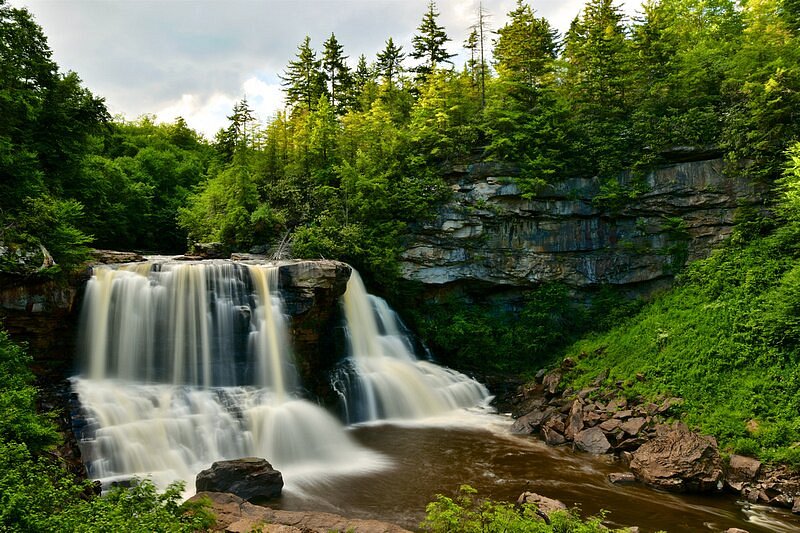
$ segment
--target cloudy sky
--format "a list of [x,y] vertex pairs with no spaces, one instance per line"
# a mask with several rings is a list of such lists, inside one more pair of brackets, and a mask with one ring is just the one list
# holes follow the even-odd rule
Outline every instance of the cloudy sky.
[[[318,50],[333,31],[353,63],[362,52],[371,62],[390,36],[408,52],[411,39],[428,4],[425,0],[10,0],[13,6],[27,7],[44,30],[61,70],[75,70],[94,93],[105,98],[110,112],[133,119],[143,114],[152,114],[168,122],[180,115],[193,127],[210,137],[223,125],[235,102],[245,95],[262,121],[283,106],[279,75],[296,52],[297,46],[307,34],[312,38],[312,46]],[[437,0],[441,21],[451,38],[450,51],[458,54],[478,11],[478,0]],[[563,32],[580,9],[584,0],[537,0],[531,5]],[[483,0],[490,28],[502,27],[516,0]],[[455,64],[464,64],[460,57]]]

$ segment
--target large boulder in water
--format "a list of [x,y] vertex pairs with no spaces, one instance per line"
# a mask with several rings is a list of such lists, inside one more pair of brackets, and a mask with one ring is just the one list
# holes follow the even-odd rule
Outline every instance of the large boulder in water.
[[683,492],[706,492],[719,489],[723,476],[722,463],[716,442],[712,437],[702,436],[689,430],[682,423],[670,428],[662,428],[656,438],[644,444],[634,453],[630,467],[637,479],[649,485],[665,490]]
[[201,471],[196,478],[196,491],[231,493],[245,500],[252,500],[265,501],[280,496],[283,486],[282,474],[278,471],[273,469],[269,462],[261,458],[251,457],[225,461],[219,461],[212,464],[211,468]]

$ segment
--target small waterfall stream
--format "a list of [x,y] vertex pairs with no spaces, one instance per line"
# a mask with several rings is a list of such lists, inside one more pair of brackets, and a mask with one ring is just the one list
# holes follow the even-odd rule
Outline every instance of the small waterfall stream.
[[417,359],[407,335],[401,333],[398,316],[383,299],[368,294],[358,273],[354,271],[351,276],[343,300],[350,350],[350,359],[340,372],[335,387],[345,402],[349,422],[374,421],[384,419],[416,419],[440,415],[458,409],[478,406],[489,398],[489,392],[483,385],[461,373],[426,361]]
[[[386,458],[355,443],[340,421],[320,407],[301,397],[302,389],[293,363],[285,314],[278,288],[278,267],[227,262],[171,262],[167,261],[97,268],[86,289],[81,331],[82,374],[71,380],[85,414],[86,425],[81,436],[81,447],[91,476],[107,484],[134,476],[151,478],[160,486],[183,479],[191,492],[195,475],[213,461],[246,456],[263,456],[284,473],[289,489],[293,479],[303,479],[305,474],[370,472],[388,466]],[[407,338],[400,331],[396,317],[386,303],[367,294],[355,270],[343,299],[354,372],[350,375],[355,388],[344,391],[345,401],[359,421],[386,418],[420,418],[480,404],[488,395],[484,386],[461,374],[415,358]]]

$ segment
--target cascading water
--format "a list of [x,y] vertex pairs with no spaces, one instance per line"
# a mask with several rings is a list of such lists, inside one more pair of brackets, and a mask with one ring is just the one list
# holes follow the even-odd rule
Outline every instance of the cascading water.
[[343,301],[350,351],[350,356],[335,378],[334,387],[342,397],[349,423],[384,419],[417,419],[440,415],[457,409],[474,407],[486,403],[490,395],[483,385],[462,373],[416,358],[409,337],[402,333],[397,316],[383,299],[368,294],[357,272],[352,272]]
[[276,294],[278,269],[261,265],[241,265],[227,262],[185,263],[168,262],[97,268],[87,287],[82,322],[83,375],[72,379],[87,420],[81,445],[90,475],[107,483],[116,479],[149,476],[160,486],[183,479],[191,490],[194,476],[213,461],[253,455],[266,458],[283,471],[288,482],[306,472],[368,471],[386,465],[380,456],[355,444],[335,418],[319,407],[298,397],[298,380],[288,348],[287,330],[280,297]]

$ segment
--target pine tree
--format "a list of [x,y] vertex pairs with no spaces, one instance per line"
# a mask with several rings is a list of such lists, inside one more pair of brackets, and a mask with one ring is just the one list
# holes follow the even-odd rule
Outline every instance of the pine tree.
[[472,26],[471,32],[463,44],[464,48],[470,52],[470,58],[467,62],[467,70],[470,74],[473,84],[477,84],[477,69],[478,63],[477,59],[478,49],[478,33],[476,28]]
[[557,48],[557,33],[545,18],[536,18],[532,9],[521,0],[517,0],[517,8],[509,13],[509,22],[497,32],[499,36],[495,43],[494,53],[498,72],[508,80],[526,85],[531,88],[541,84],[541,79],[552,71]]
[[424,61],[414,69],[418,74],[420,79],[424,80],[438,65],[445,62],[449,63],[454,54],[449,54],[445,48],[445,42],[451,41],[446,34],[444,27],[437,24],[437,19],[440,13],[436,9],[434,1],[429,0],[428,9],[424,15],[421,24],[417,29],[418,33],[412,39],[413,50],[410,55],[415,59]]
[[349,106],[348,98],[351,93],[351,89],[353,82],[352,76],[346,62],[347,57],[343,52],[343,47],[332,32],[330,37],[324,44],[324,48],[322,62],[323,74],[330,103],[337,114],[343,114]]
[[395,46],[391,37],[386,42],[386,47],[377,56],[377,60],[376,69],[383,77],[390,89],[394,86],[394,83],[399,74],[403,71],[402,62],[406,55],[402,51],[402,46]]
[[284,74],[281,78],[287,97],[287,103],[293,107],[301,106],[310,112],[325,92],[325,83],[324,76],[321,70],[321,61],[317,59],[316,52],[310,47],[310,37],[306,36],[302,44],[298,46],[298,51],[296,60],[290,62]]

